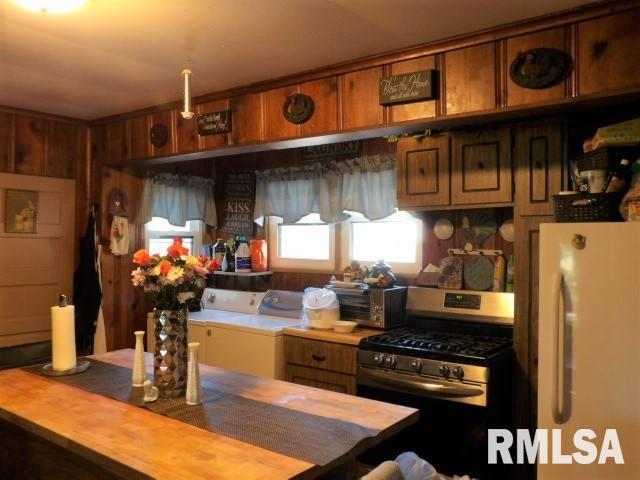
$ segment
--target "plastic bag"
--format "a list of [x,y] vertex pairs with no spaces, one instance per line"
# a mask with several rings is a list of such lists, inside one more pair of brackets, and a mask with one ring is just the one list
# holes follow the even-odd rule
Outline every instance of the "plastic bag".
[[397,457],[395,461],[399,464],[405,480],[439,480],[440,478],[434,467],[426,461],[419,457],[413,452],[404,452]]
[[[334,291],[323,288],[310,288],[305,289],[302,302],[301,323],[304,328],[331,328],[332,319],[339,319],[339,303],[336,295]],[[331,311],[331,316],[325,313]]]

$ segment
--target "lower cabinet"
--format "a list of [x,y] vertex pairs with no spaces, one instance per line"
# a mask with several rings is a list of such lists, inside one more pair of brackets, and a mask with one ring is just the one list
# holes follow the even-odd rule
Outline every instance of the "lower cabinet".
[[285,362],[285,380],[299,384],[349,394],[356,394],[356,362],[357,348],[353,346],[308,339],[285,335],[284,340]]

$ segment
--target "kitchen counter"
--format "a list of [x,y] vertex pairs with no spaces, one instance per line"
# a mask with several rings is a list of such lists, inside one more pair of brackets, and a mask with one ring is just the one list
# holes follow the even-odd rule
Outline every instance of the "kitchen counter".
[[[0,457],[13,460],[0,466],[0,477],[11,472],[14,477],[29,473],[41,478],[64,472],[65,478],[101,479],[108,478],[202,478],[255,479],[314,478],[353,459],[362,452],[417,421],[418,412],[414,409],[270,379],[241,374],[201,364],[201,375],[213,381],[224,392],[310,414],[342,420],[380,431],[376,436],[366,438],[346,454],[323,467],[186,424],[132,405],[95,394],[19,369],[0,371]],[[128,367],[133,364],[133,350],[126,349],[92,357],[100,361]],[[147,354],[148,373],[152,370],[151,354]]]
[[381,333],[380,330],[358,327],[350,333],[339,333],[332,330],[322,330],[306,328],[299,326],[293,327],[286,327],[282,330],[285,335],[289,335],[299,337],[323,341],[352,345],[358,345],[361,339]]

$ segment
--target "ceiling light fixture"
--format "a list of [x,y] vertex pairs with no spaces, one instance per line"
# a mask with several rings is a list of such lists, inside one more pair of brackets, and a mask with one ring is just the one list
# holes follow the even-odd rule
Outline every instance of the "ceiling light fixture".
[[181,74],[184,78],[184,89],[183,110],[181,113],[182,117],[187,120],[193,118],[194,114],[191,110],[191,102],[190,85],[190,81],[192,73],[188,67],[182,70]]
[[14,0],[14,3],[24,8],[38,13],[59,14],[69,13],[81,7],[87,0]]

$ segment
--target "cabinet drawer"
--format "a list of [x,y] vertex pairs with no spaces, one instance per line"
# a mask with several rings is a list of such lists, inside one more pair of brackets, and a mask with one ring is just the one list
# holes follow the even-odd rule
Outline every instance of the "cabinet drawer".
[[300,365],[343,373],[351,375],[355,375],[356,369],[356,348],[354,347],[339,344],[299,338],[287,335],[285,338],[285,361],[290,364]]
[[355,376],[296,365],[287,364],[286,369],[286,380],[293,383],[319,388],[336,392],[355,395],[356,391],[356,381]]

